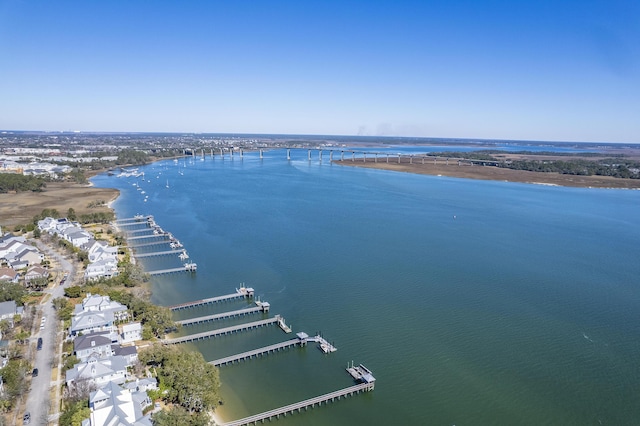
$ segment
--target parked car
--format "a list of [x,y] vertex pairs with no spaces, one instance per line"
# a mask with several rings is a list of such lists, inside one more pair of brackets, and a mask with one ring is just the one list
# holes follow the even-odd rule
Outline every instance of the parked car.
[[42,338],[38,338],[37,345],[37,350],[41,350],[42,348],[43,341]]
[[39,372],[38,369],[39,368],[34,368],[32,373],[32,377],[37,377]]
[[26,412],[23,417],[23,425],[26,425],[30,423],[30,418],[31,420],[30,413],[31,412]]

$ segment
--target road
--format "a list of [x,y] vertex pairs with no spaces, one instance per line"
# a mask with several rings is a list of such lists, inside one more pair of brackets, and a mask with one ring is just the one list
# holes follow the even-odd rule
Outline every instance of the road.
[[[27,398],[25,410],[31,412],[31,423],[39,425],[47,424],[51,420],[55,421],[59,415],[59,391],[55,393],[58,400],[55,405],[54,415],[49,415],[51,405],[51,387],[56,385],[59,390],[58,376],[52,377],[53,367],[59,367],[61,346],[56,344],[56,335],[63,337],[64,331],[61,324],[56,318],[55,312],[51,300],[64,295],[64,288],[56,283],[53,287],[47,288],[44,293],[48,295],[43,298],[43,302],[38,305],[33,327],[38,330],[30,339],[31,351],[35,353],[34,368],[38,368],[39,372],[38,376],[32,378],[31,388]],[[65,286],[75,283],[76,269],[74,263],[66,259],[64,255],[57,252],[51,247],[39,240],[35,240],[38,247],[53,263],[57,263],[57,268],[52,268],[69,273]],[[37,351],[36,346],[39,336],[43,339],[42,350]],[[43,316],[46,317],[44,328],[40,330],[40,321]]]

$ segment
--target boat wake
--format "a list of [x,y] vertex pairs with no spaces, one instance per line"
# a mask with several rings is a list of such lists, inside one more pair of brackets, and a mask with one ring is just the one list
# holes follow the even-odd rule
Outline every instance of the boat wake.
[[585,332],[582,332],[583,337],[590,342],[595,343]]

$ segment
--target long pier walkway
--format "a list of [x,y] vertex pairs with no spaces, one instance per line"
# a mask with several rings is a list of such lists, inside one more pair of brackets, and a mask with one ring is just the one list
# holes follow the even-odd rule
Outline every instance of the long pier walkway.
[[124,218],[113,221],[117,224],[122,224],[145,223],[145,222],[150,219],[154,219],[152,215],[143,216],[139,215],[141,216],[137,216],[130,218]]
[[139,234],[137,233],[148,232],[153,231],[153,228],[147,226],[147,227],[141,229],[129,230],[124,230],[124,232],[128,235]]
[[172,268],[160,270],[150,271],[145,272],[150,275],[158,275],[170,273],[181,272],[195,272],[198,266],[194,263],[185,263],[182,267]]
[[137,258],[141,258],[157,256],[173,254],[179,254],[183,252],[183,250],[167,250],[169,251],[164,251],[148,253],[136,254],[135,257]]
[[275,315],[275,317],[263,320],[247,323],[199,333],[189,335],[181,337],[161,340],[163,344],[177,344],[204,339],[246,330],[283,322],[285,322],[280,315]]
[[162,244],[167,244],[171,242],[171,241],[167,239],[163,239],[165,240],[161,240],[147,243],[142,243],[137,245],[133,245],[129,244],[129,247],[132,249],[136,249],[138,248],[150,246]]
[[249,314],[268,311],[268,303],[266,307],[263,305],[239,310],[224,312],[222,313],[204,316],[188,319],[177,321],[175,322],[184,326],[201,323],[203,322],[219,320],[220,319]]
[[249,298],[253,297],[254,293],[253,288],[249,288],[241,287],[240,289],[236,289],[236,292],[231,294],[204,299],[184,303],[175,305],[169,306],[169,309],[173,311],[211,304],[228,300],[239,298]]
[[169,234],[166,233],[156,234],[140,236],[128,237],[127,240],[130,241],[145,239],[154,238],[158,238],[163,237],[165,238],[169,236],[167,235]]
[[251,358],[289,348],[293,346],[304,345],[305,341],[298,338],[267,346],[253,350],[237,354],[216,360],[210,362],[208,363],[215,366],[219,366],[238,361]]
[[244,426],[258,423],[268,419],[277,418],[283,415],[291,414],[295,412],[299,412],[303,409],[313,408],[317,405],[319,406],[323,403],[333,402],[335,400],[357,394],[361,392],[372,391],[374,388],[374,382],[365,382],[349,387],[312,398],[292,404],[241,419],[225,423],[219,426]]

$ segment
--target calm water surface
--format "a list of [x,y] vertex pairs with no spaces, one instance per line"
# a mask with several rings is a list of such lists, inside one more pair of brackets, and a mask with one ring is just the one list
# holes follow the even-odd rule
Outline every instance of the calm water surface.
[[[119,217],[153,213],[157,223],[180,240],[198,266],[197,275],[177,274],[153,278],[153,302],[164,305],[230,293],[241,283],[254,287],[258,296],[271,303],[271,315],[282,314],[295,331],[322,332],[339,350],[327,356],[311,346],[221,368],[224,404],[218,411],[223,419],[232,420],[352,385],[344,369],[351,361],[369,366],[377,379],[375,391],[279,420],[278,425],[424,424],[429,425],[636,425],[640,418],[640,320],[640,191],[563,188],[415,175],[346,167],[306,159],[307,151],[294,152],[294,160],[287,162],[283,151],[267,152],[263,161],[257,155],[158,162],[142,168],[146,179],[99,176],[92,180],[98,186],[120,188],[121,195],[114,206]],[[192,344],[210,360],[289,339],[278,327],[269,327]],[[233,302],[179,314],[184,318],[246,307],[246,302]],[[181,265],[175,256],[143,260],[147,271]],[[255,316],[186,328],[182,332],[193,332],[262,318]],[[145,190],[148,201],[133,184],[137,182]]]

